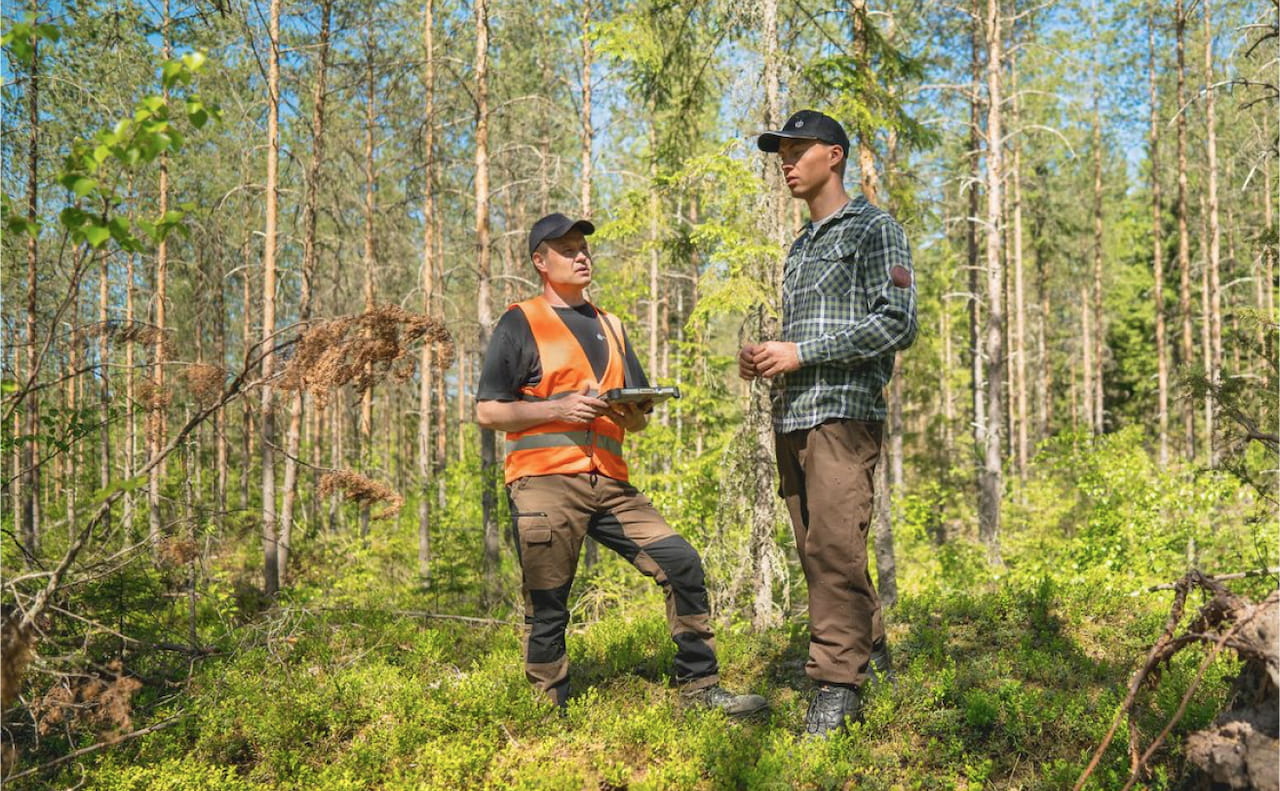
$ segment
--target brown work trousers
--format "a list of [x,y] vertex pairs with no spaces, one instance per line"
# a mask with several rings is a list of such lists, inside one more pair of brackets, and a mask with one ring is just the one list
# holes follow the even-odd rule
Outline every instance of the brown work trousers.
[[670,634],[677,647],[674,664],[676,682],[687,692],[719,683],[702,562],[694,548],[671,528],[645,496],[628,483],[597,474],[525,476],[507,486],[522,571],[525,612],[523,636],[526,677],[555,703],[564,704],[569,690],[569,668],[564,636],[569,619],[569,596],[583,540],[588,536],[622,556],[663,588]]
[[882,423],[837,419],[807,429],[775,435],[781,494],[790,513],[800,557],[808,585],[810,624],[810,650],[805,673],[817,682],[859,685],[866,679],[872,646],[885,638],[880,602],[868,569],[867,538],[873,511],[874,473],[881,447]]

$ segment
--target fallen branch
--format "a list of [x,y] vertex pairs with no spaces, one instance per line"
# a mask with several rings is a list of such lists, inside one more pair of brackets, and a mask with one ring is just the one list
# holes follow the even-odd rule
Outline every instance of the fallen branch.
[[113,737],[106,741],[96,743],[87,747],[76,750],[39,766],[30,768],[3,778],[6,782],[37,774],[76,758],[92,753],[107,747],[169,727],[190,715],[184,711],[176,715],[153,725],[126,734]]
[[[1249,713],[1242,707],[1260,704],[1268,711],[1275,710],[1276,684],[1280,677],[1280,663],[1275,646],[1275,618],[1280,596],[1275,590],[1258,606],[1228,590],[1220,581],[1275,574],[1271,569],[1211,577],[1193,569],[1177,582],[1150,590],[1172,589],[1176,593],[1163,633],[1149,651],[1145,662],[1130,681],[1128,693],[1107,733],[1072,790],[1079,791],[1098,766],[1105,751],[1110,745],[1123,717],[1129,718],[1130,776],[1124,790],[1134,787],[1150,760],[1182,718],[1207,669],[1227,647],[1235,651],[1246,665],[1237,684],[1235,702],[1219,716],[1219,721],[1233,721]],[[1158,681],[1160,666],[1169,662],[1183,648],[1196,642],[1213,645],[1181,698],[1177,710],[1146,749],[1140,751],[1136,700],[1143,683]],[[1214,763],[1214,757],[1191,761],[1199,770],[1231,774],[1232,789],[1237,776],[1260,774],[1274,776],[1274,724],[1255,732],[1263,747],[1246,748],[1230,736],[1223,741],[1230,760]],[[1183,634],[1174,636],[1183,615],[1187,596],[1192,588],[1200,588],[1211,594]],[[1214,738],[1210,731],[1200,731],[1188,737],[1188,743],[1197,738]],[[1249,672],[1260,679],[1252,688],[1244,680]],[[1243,700],[1238,690],[1252,689],[1254,699]]]
[[[1280,575],[1280,568],[1267,568],[1235,573],[1216,575],[1204,575],[1204,579],[1219,582],[1266,576],[1273,576]],[[1175,582],[1152,586],[1143,590],[1133,592],[1127,595],[1132,597],[1147,593],[1168,590],[1175,590],[1180,583]]]

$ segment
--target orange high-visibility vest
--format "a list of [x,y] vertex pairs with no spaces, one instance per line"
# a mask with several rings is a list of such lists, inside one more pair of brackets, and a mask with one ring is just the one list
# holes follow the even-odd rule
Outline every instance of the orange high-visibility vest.
[[[623,481],[628,480],[628,469],[621,453],[625,431],[612,420],[601,416],[588,424],[553,421],[506,435],[505,481],[509,483],[522,477],[555,474],[573,474],[594,472]],[[521,400],[549,400],[579,392],[586,384],[594,394],[625,386],[625,352],[622,345],[622,328],[617,318],[596,309],[609,352],[605,373],[598,382],[586,354],[576,337],[542,295],[510,306],[522,310],[527,319],[539,354],[542,375],[538,384],[521,388]]]

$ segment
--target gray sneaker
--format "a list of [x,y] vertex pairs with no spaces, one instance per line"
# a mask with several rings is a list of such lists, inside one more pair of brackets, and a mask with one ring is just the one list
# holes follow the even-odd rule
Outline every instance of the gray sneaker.
[[846,720],[861,721],[861,698],[858,690],[850,687],[823,685],[818,688],[806,714],[806,735],[810,738],[825,738],[846,727]]
[[768,704],[764,697],[754,694],[744,694],[740,695],[732,693],[717,684],[688,693],[682,693],[683,697],[692,705],[703,707],[720,709],[730,716],[747,716],[758,712],[766,708]]

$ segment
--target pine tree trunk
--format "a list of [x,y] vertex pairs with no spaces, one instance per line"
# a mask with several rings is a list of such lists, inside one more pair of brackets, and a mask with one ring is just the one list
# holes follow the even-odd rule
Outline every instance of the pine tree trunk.
[[[149,462],[157,461],[165,444],[167,395],[164,376],[167,297],[167,278],[168,250],[167,237],[162,237],[157,245],[153,295],[155,339],[152,352],[152,378],[148,422]],[[160,459],[150,469],[148,481],[149,536],[153,555],[157,550],[162,528],[160,489],[165,473],[165,461]],[[162,216],[168,211],[168,155],[163,153],[159,157],[158,213]],[[170,0],[165,0],[163,7],[162,34],[162,53],[166,62],[171,56],[169,29],[170,21]],[[169,97],[166,86],[162,92],[166,103]]]
[[[981,10],[978,0],[972,0],[971,54],[972,84],[970,108],[968,215],[966,225],[966,258],[968,278],[968,320],[971,379],[972,423],[975,450],[984,447],[987,430],[987,410],[985,402],[985,376],[982,346],[981,276],[979,263],[978,228],[980,222],[980,186],[982,182],[980,171],[981,144],[980,107],[980,85],[982,70]],[[981,490],[982,472],[978,466],[975,482]]]
[[[474,67],[475,71],[476,121],[475,146],[475,193],[476,267],[478,284],[477,303],[477,317],[479,328],[478,349],[486,349],[492,328],[491,265],[489,171],[489,138],[488,73],[489,23],[488,0],[474,0],[476,33]],[[491,429],[480,429],[482,507],[484,547],[483,569],[484,577],[484,600],[488,605],[498,601],[500,596],[498,573],[500,544],[497,520],[497,483],[496,432]]]
[[[1093,389],[1085,394],[1091,401],[1092,424],[1090,428],[1094,435],[1100,435],[1105,431],[1104,392],[1104,364],[1106,357],[1106,331],[1103,313],[1103,236],[1104,232],[1103,209],[1103,175],[1102,128],[1100,106],[1100,88],[1095,60],[1093,80],[1092,144],[1093,150],[1093,254],[1091,308],[1093,312],[1092,323],[1093,336],[1085,340],[1093,346],[1094,369]],[[1093,26],[1096,30],[1096,0],[1094,0],[1094,19]]]
[[[251,399],[245,397],[242,401],[242,415],[241,454],[243,466],[240,472],[240,500],[242,510],[247,513],[252,510],[250,495],[251,461],[254,452],[253,439],[256,430]],[[246,362],[251,359],[255,344],[253,338],[253,296],[250,276],[251,265],[250,242],[247,238],[242,245],[241,285],[242,289],[242,322],[241,335],[243,350],[243,358]]]
[[[324,155],[324,128],[327,78],[332,2],[321,3],[321,27],[319,35],[315,79],[312,94],[312,156],[306,172],[303,212],[303,250],[299,302],[299,321],[305,326],[312,313],[312,285],[316,268],[317,208],[320,172]],[[278,575],[281,584],[287,584],[292,541],[304,404],[304,389],[298,388],[291,393],[290,415],[283,472],[283,493],[280,513]]]
[[[1029,403],[1027,379],[1027,333],[1024,267],[1022,186],[1021,154],[1023,145],[1019,141],[1014,148],[1010,178],[1012,196],[1012,242],[1014,329],[1012,333],[1011,355],[1015,363],[1012,378],[1015,409],[1010,411],[1014,414],[1011,424],[1016,432],[1016,457],[1018,476],[1021,482],[1025,483],[1029,461]],[[1021,121],[1017,61],[1015,57],[1012,69],[1012,128],[1018,129]]]
[[1169,373],[1164,301],[1164,251],[1159,150],[1159,123],[1155,37],[1155,14],[1157,4],[1153,2],[1148,24],[1149,104],[1150,108],[1149,154],[1151,173],[1152,209],[1152,242],[1157,373],[1157,391],[1158,459],[1161,466],[1167,466],[1169,459]]
[[[436,316],[434,262],[435,242],[434,235],[436,207],[435,202],[435,66],[434,43],[434,0],[426,0],[423,18],[423,46],[425,63],[424,84],[424,135],[425,179],[423,243],[423,255],[420,273],[424,313]],[[432,498],[433,447],[431,399],[434,385],[433,344],[424,343],[420,355],[417,451],[418,495],[418,574],[423,587],[429,587],[431,580],[431,546],[430,523]]]
[[280,62],[280,26],[281,0],[271,0],[269,26],[268,107],[266,197],[263,257],[261,347],[262,361],[261,428],[262,537],[264,553],[264,591],[269,596],[274,596],[279,589],[276,499],[274,470],[275,420],[271,380],[274,375],[274,353],[270,350],[274,344],[278,195]]
[[987,396],[987,413],[983,469],[980,477],[979,522],[980,537],[987,548],[990,560],[998,565],[1001,561],[999,543],[1003,482],[1002,459],[1002,432],[1004,420],[1004,328],[1001,206],[1002,202],[1003,156],[1002,106],[1001,101],[1002,37],[998,0],[987,0],[985,29],[987,56],[987,180],[986,230],[987,320],[985,329]]
[[[1214,86],[1213,45],[1211,18],[1211,0],[1203,0],[1204,36],[1204,70],[1206,126],[1208,223],[1209,227],[1207,272],[1209,309],[1206,318],[1209,329],[1209,352],[1206,366],[1210,387],[1215,390],[1221,383],[1223,359],[1222,344],[1222,298],[1220,282],[1221,256],[1221,235],[1218,178],[1216,121],[1216,90]],[[1206,406],[1206,434],[1208,445],[1210,467],[1217,468],[1221,462],[1221,448],[1215,436],[1217,419],[1217,398],[1209,397]]]
[[[752,455],[748,466],[752,479],[748,492],[750,519],[749,555],[751,566],[752,596],[752,628],[761,631],[776,626],[782,618],[774,599],[774,588],[781,575],[775,561],[777,555],[773,535],[778,517],[774,459],[770,451],[774,446],[768,383],[758,379],[750,385],[751,399],[742,429],[751,439]],[[776,0],[763,2],[765,113],[763,129],[775,129],[780,124],[781,110],[779,100],[779,57]],[[784,248],[781,198],[783,187],[780,169],[767,160],[764,164],[766,234],[780,249]],[[767,294],[777,294],[780,263],[762,262],[761,278]],[[754,316],[756,337],[762,341],[774,337],[773,328],[766,323],[767,306],[757,305]]]
[[[1179,286],[1179,311],[1181,322],[1181,366],[1184,370],[1193,364],[1195,359],[1191,305],[1191,271],[1187,200],[1188,184],[1187,174],[1185,88],[1185,35],[1186,19],[1183,0],[1175,0],[1175,29],[1177,66],[1175,103],[1177,108],[1176,121],[1177,199]],[[1194,405],[1191,398],[1185,398],[1183,411],[1184,439],[1187,459],[1195,459],[1196,453]]]
[[[374,46],[372,34],[368,34],[365,44],[366,64],[365,128],[364,169],[365,183],[363,213],[364,217],[363,262],[363,309],[367,314],[374,309],[374,268],[376,263],[375,236],[375,202],[376,178],[374,158],[375,152],[375,100],[376,82],[374,70]],[[374,458],[372,422],[373,402],[373,389],[371,385],[362,392],[358,426],[360,469],[367,470]],[[359,505],[359,530],[362,539],[367,539],[369,532],[371,505],[366,499]],[[366,375],[372,378],[372,362],[366,365]]]
[[580,42],[583,62],[581,76],[582,105],[581,109],[580,158],[581,165],[579,187],[581,217],[588,218],[592,217],[592,154],[594,133],[591,116],[592,106],[592,69],[594,58],[594,47],[590,34],[594,0],[584,0],[580,27],[582,32]]
[[[98,379],[99,385],[98,393],[101,425],[99,436],[99,464],[98,488],[105,492],[111,483],[111,422],[110,418],[111,392],[109,377],[109,363],[111,351],[107,329],[109,318],[110,292],[109,263],[106,251],[98,251],[99,269],[98,320],[99,329],[97,346],[99,373]],[[111,513],[104,514],[103,533],[109,532],[111,525]]]
[[[27,551],[23,559],[28,562],[39,556],[41,536],[39,490],[40,486],[40,473],[37,466],[35,438],[39,431],[38,399],[29,393],[25,400],[23,433],[30,439],[22,443],[20,466],[21,537]],[[39,37],[33,36],[30,74],[26,91],[29,131],[27,185],[27,221],[34,223],[39,219],[39,128],[40,58]],[[27,267],[26,318],[26,375],[34,384],[37,368],[37,289],[38,243],[37,234],[29,234],[26,241]]]

